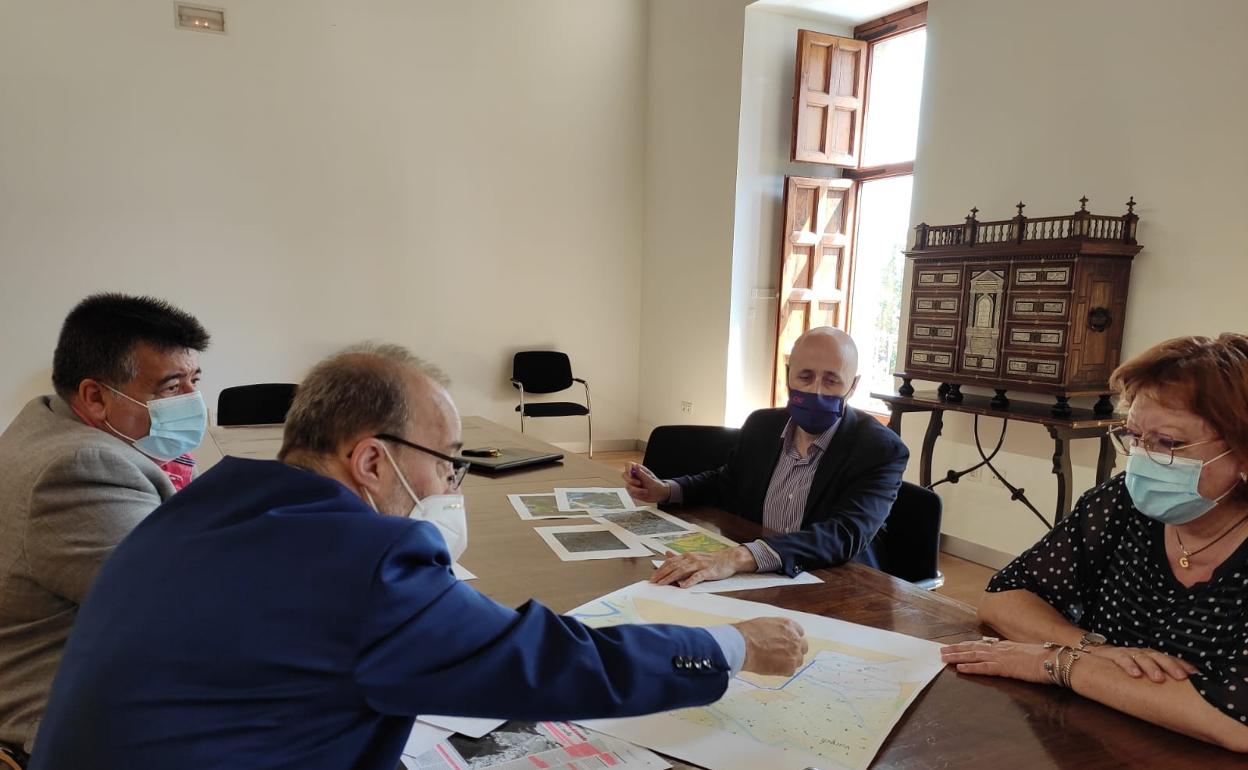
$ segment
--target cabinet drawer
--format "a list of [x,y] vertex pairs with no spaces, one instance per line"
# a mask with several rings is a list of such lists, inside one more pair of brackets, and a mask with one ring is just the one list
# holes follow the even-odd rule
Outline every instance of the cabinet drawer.
[[954,353],[950,350],[938,350],[919,348],[908,351],[908,358],[911,368],[938,371],[952,371]]
[[1025,326],[1009,325],[1007,329],[1006,346],[1013,348],[1025,348],[1052,351],[1065,351],[1067,341],[1067,330],[1065,326]]
[[935,341],[944,344],[953,344],[957,338],[958,325],[954,323],[947,323],[923,321],[911,321],[911,339],[923,342]]
[[1015,295],[1010,299],[1009,308],[1009,318],[1016,320],[1065,320],[1068,315],[1071,302],[1069,294],[1054,294],[1048,295],[1039,294],[1035,295]]
[[960,268],[915,268],[915,288],[938,288],[957,289],[961,287],[962,277],[962,272]]
[[963,354],[961,367],[963,371],[978,373],[996,373],[998,364],[998,358],[994,355],[982,355],[966,353]]
[[959,317],[960,311],[960,295],[924,294],[914,293],[912,303],[912,314],[922,316],[942,316]]
[[1034,356],[1023,356],[1008,354],[1005,357],[1005,367],[1004,376],[1014,379],[1041,380],[1060,382],[1062,377],[1063,358],[1057,358]]
[[1041,289],[1071,287],[1074,269],[1073,263],[1032,264],[1022,263],[1015,266],[1013,272],[1013,286],[1018,289],[1036,288]]

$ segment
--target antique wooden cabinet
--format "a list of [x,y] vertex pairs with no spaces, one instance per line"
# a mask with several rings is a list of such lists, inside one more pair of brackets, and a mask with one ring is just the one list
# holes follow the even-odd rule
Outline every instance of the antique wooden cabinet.
[[1017,204],[1018,214],[1011,219],[979,222],[974,208],[962,224],[933,226],[918,224],[913,249],[905,253],[913,263],[906,353],[901,373],[901,395],[913,395],[912,379],[939,381],[941,394],[947,401],[960,402],[962,384],[994,388],[993,407],[1008,408],[1007,390],[1054,395],[1053,415],[1070,416],[1069,397],[1089,395],[1100,396],[1094,407],[1098,414],[1113,413],[1107,379],[1119,362],[1132,258],[1143,248],[1136,241],[1137,218],[1132,197],[1123,216],[1094,215],[1086,209],[1087,197],[1073,215],[1033,218],[1023,216],[1024,203]]

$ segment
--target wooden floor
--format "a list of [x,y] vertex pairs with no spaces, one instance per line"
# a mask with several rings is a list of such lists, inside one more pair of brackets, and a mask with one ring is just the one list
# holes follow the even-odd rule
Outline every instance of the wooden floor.
[[[994,573],[993,569],[943,552],[940,557],[939,568],[945,577],[945,584],[937,592],[976,607],[988,580]],[[628,462],[641,462],[642,453],[634,450],[626,451],[596,451],[593,460],[623,470]]]

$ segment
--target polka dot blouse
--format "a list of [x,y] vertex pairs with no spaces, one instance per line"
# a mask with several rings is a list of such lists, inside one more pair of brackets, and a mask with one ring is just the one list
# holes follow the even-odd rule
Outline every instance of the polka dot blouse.
[[1164,554],[1164,526],[1135,510],[1125,485],[1123,473],[1081,496],[1072,513],[1031,548],[996,574],[988,583],[988,592],[1024,589],[1038,595],[1082,629],[1102,633],[1113,646],[1150,647],[1194,664],[1202,675],[1191,680],[1206,701],[1242,723],[1248,723],[1248,618],[1245,601],[1248,596],[1248,540],[1215,571],[1209,581],[1187,588],[1176,580]]

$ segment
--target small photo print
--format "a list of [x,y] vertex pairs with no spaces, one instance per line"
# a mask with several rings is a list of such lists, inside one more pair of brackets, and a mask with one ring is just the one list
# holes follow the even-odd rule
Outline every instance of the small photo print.
[[613,511],[635,509],[636,505],[623,488],[555,488],[555,494],[560,511]]
[[523,494],[508,494],[508,500],[521,519],[531,520],[540,519],[586,518],[590,515],[586,512],[571,512],[560,510],[558,501],[555,494],[551,493]]
[[625,549],[630,547],[613,533],[605,530],[597,531],[555,533],[554,536],[566,550],[572,553],[584,553]]
[[599,512],[594,515],[594,520],[610,523],[640,537],[645,537],[657,535],[689,532],[693,527],[669,515],[647,509],[612,512]]
[[531,755],[559,748],[560,744],[555,740],[537,723],[508,721],[483,737],[475,739],[456,734],[447,739],[467,764],[466,770],[476,770],[515,760],[520,760]]
[[562,561],[577,561],[595,559],[641,557],[650,557],[650,551],[640,539],[626,531],[609,524],[592,524],[549,527],[538,527],[534,530]]
[[669,535],[660,535],[647,538],[645,541],[661,553],[672,551],[679,554],[700,552],[705,553],[715,552],[727,549],[737,544],[732,541],[701,531]]

